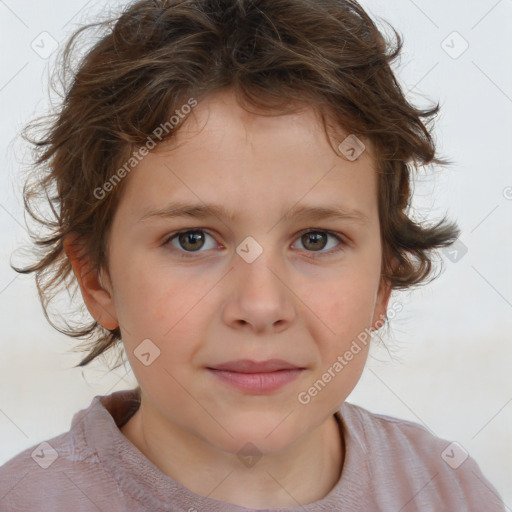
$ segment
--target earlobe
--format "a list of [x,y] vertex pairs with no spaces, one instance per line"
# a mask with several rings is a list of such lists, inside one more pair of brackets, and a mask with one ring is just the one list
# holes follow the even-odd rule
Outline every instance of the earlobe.
[[[114,303],[111,284],[109,279],[104,277],[101,272],[91,268],[89,258],[84,253],[83,246],[80,242],[76,234],[69,234],[64,241],[64,250],[71,264],[79,285],[83,298],[88,310],[94,319],[106,329],[113,330],[119,326]],[[108,285],[103,283],[108,282]]]

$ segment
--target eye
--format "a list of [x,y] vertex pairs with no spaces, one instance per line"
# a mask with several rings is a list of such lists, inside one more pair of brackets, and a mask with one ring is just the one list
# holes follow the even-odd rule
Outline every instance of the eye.
[[[347,244],[341,235],[327,230],[317,229],[309,229],[301,232],[298,239],[309,253],[319,253],[308,256],[314,258],[328,256],[343,250]],[[162,245],[172,247],[172,251],[177,253],[179,257],[185,258],[190,257],[194,257],[194,253],[205,252],[200,250],[205,248],[205,240],[207,236],[213,240],[215,239],[203,229],[198,228],[181,231],[168,236]],[[328,245],[327,241],[329,237],[335,239],[338,243],[334,248],[327,251],[322,250]],[[205,250],[216,248],[215,243],[209,247]]]
[[[205,237],[207,236],[213,239],[213,237],[201,229],[195,229],[193,230],[187,230],[176,233],[167,238],[163,245],[172,245],[180,253],[179,256],[184,257],[188,257],[187,252],[201,252],[200,249],[205,245]],[[185,255],[181,249],[185,249]],[[171,243],[176,240],[176,244]],[[210,248],[216,247],[214,245]]]
[[[342,236],[336,233],[327,230],[313,229],[305,230],[300,233],[299,239],[308,252],[320,253],[319,256],[314,255],[311,257],[321,257],[338,252],[345,248],[346,243]],[[338,241],[338,245],[336,245],[334,249],[327,251],[320,252],[328,245],[327,242],[328,237],[331,237]]]

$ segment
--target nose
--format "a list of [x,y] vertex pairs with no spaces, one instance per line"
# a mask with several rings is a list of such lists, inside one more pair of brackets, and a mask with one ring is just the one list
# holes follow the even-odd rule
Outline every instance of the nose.
[[258,334],[280,332],[286,329],[293,323],[297,313],[294,301],[295,296],[289,285],[285,266],[279,263],[278,256],[269,250],[263,250],[259,257],[250,263],[241,258],[238,259],[230,273],[230,281],[229,292],[223,313],[225,322],[233,328],[240,329],[248,329]]

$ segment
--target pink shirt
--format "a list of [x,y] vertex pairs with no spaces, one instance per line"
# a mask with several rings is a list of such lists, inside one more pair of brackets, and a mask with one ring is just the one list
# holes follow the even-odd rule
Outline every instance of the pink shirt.
[[[69,431],[28,449],[15,456],[0,468],[0,511],[75,512],[147,512],[170,511],[195,512],[244,512],[256,510],[223,502],[196,494],[162,472],[125,437],[119,429],[137,409],[140,401],[135,389],[94,397],[89,407],[76,413]],[[505,508],[496,490],[483,476],[476,462],[459,448],[448,441],[435,437],[419,424],[372,413],[356,405],[344,403],[336,415],[342,427],[346,450],[345,461],[340,479],[327,496],[313,503],[283,508],[261,509],[277,512],[410,512],[414,511],[429,512],[504,512]]]

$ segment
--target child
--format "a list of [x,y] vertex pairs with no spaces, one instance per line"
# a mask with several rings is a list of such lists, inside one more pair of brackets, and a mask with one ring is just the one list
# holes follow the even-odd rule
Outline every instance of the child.
[[345,401],[364,370],[371,332],[383,327],[391,292],[426,282],[432,271],[431,252],[455,242],[460,230],[445,219],[430,227],[415,223],[406,215],[410,199],[409,182],[414,166],[440,162],[426,124],[439,109],[419,110],[407,102],[389,66],[402,48],[398,34],[395,48],[386,42],[364,10],[353,0],[143,0],[129,5],[73,71],[72,54],[82,28],[70,39],[62,67],[72,75],[61,110],[40,140],[32,139],[39,152],[35,167],[47,173],[26,185],[25,205],[37,220],[31,203],[47,191],[56,219],[39,219],[50,232],[37,240],[42,250],[37,263],[18,272],[34,272],[45,307],[56,289],[78,285],[93,322],[61,331],[91,341],[81,367],[122,343],[139,387],[94,398],[89,408],[76,413],[69,431],[20,453],[0,468],[0,507],[2,511],[241,511],[246,510],[313,511],[504,511],[504,505],[477,465],[459,446],[434,436],[418,424],[372,413]]

